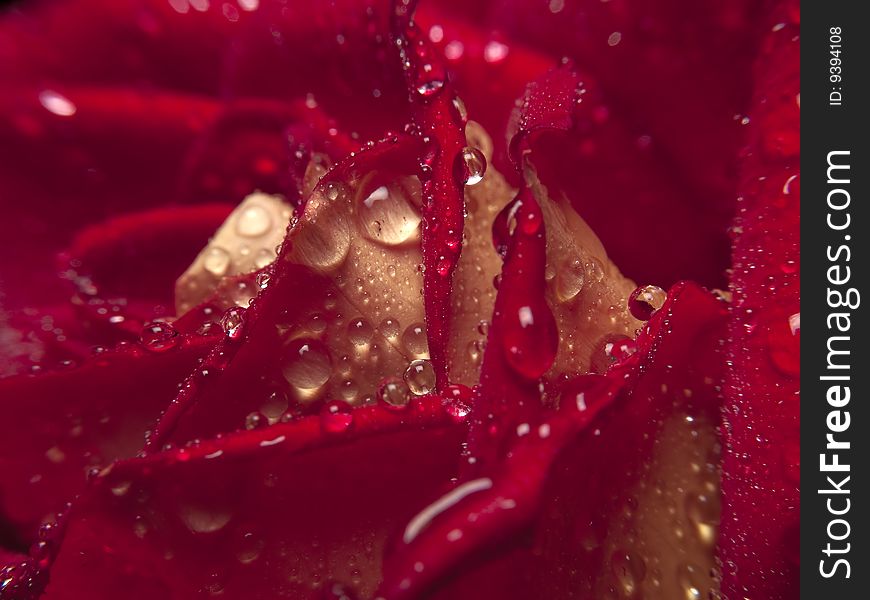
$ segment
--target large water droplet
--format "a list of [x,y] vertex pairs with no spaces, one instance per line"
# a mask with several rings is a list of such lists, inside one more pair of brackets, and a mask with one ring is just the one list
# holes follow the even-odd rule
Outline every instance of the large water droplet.
[[299,224],[292,238],[292,250],[290,256],[297,261],[321,272],[329,272],[339,267],[345,260],[349,252],[351,243],[351,233],[345,212],[346,186],[339,184],[333,184],[322,194],[315,194],[309,201],[309,206],[306,210],[306,220]]
[[419,396],[427,394],[433,391],[435,387],[435,372],[431,363],[427,360],[414,360],[408,366],[404,374],[404,380],[412,394]]
[[367,238],[387,246],[394,246],[418,239],[421,216],[412,199],[412,186],[420,187],[414,179],[407,179],[400,182],[380,186],[356,204],[356,209],[362,231]]
[[507,361],[516,372],[528,379],[536,379],[544,374],[553,364],[558,348],[558,332],[552,312],[543,300],[532,302],[529,297],[530,303],[506,308],[501,335],[502,347]]
[[408,326],[405,330],[402,336],[402,342],[408,354],[415,358],[424,359],[429,359],[428,340],[424,323],[415,323]]
[[581,261],[574,259],[569,259],[562,263],[556,271],[554,281],[554,289],[557,299],[561,302],[565,303],[574,300],[582,290],[585,282],[585,270]]
[[462,149],[456,156],[454,167],[454,174],[457,180],[469,186],[473,186],[482,180],[487,166],[486,159],[482,153],[477,149],[469,146]]
[[302,399],[310,399],[329,379],[332,373],[332,363],[326,347],[319,341],[308,339],[300,339],[295,341],[288,347],[286,363],[283,368],[283,373],[286,380],[302,395]]

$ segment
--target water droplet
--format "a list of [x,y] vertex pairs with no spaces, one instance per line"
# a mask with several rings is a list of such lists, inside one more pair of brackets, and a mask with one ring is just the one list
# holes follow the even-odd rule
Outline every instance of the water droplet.
[[436,95],[444,88],[446,77],[443,69],[440,64],[427,61],[424,57],[419,57],[413,71],[414,89],[422,98],[430,98]]
[[445,411],[454,422],[459,423],[466,420],[471,411],[471,406],[473,399],[473,393],[471,389],[466,386],[459,384],[451,384],[445,391],[443,400],[443,404]]
[[262,272],[257,274],[256,279],[256,283],[258,287],[262,290],[267,288],[269,284],[271,279],[271,275],[267,272]]
[[621,588],[626,596],[631,597],[638,589],[646,574],[646,565],[643,559],[635,553],[629,551],[621,550],[614,553],[611,563],[612,570]]
[[467,346],[467,354],[469,359],[475,364],[479,362],[482,356],[482,354],[479,341],[475,340],[469,342]]
[[657,311],[661,309],[667,299],[667,292],[658,286],[652,285],[647,285],[636,288],[629,297],[628,304],[629,311],[636,319],[644,321],[648,320]]
[[162,352],[170,349],[176,346],[179,340],[177,332],[172,324],[167,322],[155,321],[144,326],[140,337],[141,343],[149,350],[153,352]]
[[55,91],[46,89],[39,93],[39,102],[48,111],[56,115],[66,117],[72,116],[77,112],[77,108],[73,102],[61,94]]
[[245,430],[252,430],[257,429],[266,425],[269,421],[260,413],[255,411],[250,413],[246,416],[245,423]]
[[427,360],[414,360],[408,366],[403,376],[404,380],[412,394],[419,396],[427,394],[434,390],[435,384],[435,372],[431,363]]
[[715,543],[718,529],[721,508],[718,493],[711,494],[705,493],[690,493],[686,495],[685,504],[686,515],[695,527],[698,538],[706,545],[711,546]]
[[413,195],[420,183],[414,179],[406,179],[400,182],[380,186],[356,204],[356,210],[363,233],[368,239],[387,246],[394,246],[418,239],[421,216],[413,201]]
[[[522,207],[522,201],[518,196],[504,206],[493,221],[492,230],[493,244],[496,251],[503,260],[506,256],[507,252],[512,237],[516,227],[516,215]],[[498,289],[498,285],[494,280],[494,287]]]
[[380,386],[378,391],[379,397],[388,408],[399,409],[406,408],[410,400],[408,385],[403,381],[397,378],[390,378],[383,381]]
[[348,338],[355,346],[368,346],[371,342],[373,337],[374,331],[371,325],[365,319],[359,318],[351,320],[348,326]]
[[339,434],[349,430],[353,423],[353,419],[352,408],[345,402],[334,401],[326,404],[322,409],[320,415],[322,432],[329,434]]
[[262,539],[258,538],[253,532],[246,532],[241,536],[236,554],[239,561],[244,564],[250,564],[258,558],[265,545]]
[[206,271],[216,277],[220,277],[226,274],[229,266],[231,258],[229,254],[225,249],[216,246],[212,246],[205,251],[203,258],[203,266]]
[[457,94],[453,99],[452,103],[456,111],[457,115],[462,123],[467,123],[468,119],[468,114],[467,109],[464,103],[461,98]]
[[278,421],[288,409],[289,403],[287,395],[282,390],[277,390],[270,394],[261,406],[260,411],[269,421],[269,423],[274,423]]
[[318,341],[309,339],[295,340],[288,348],[287,359],[283,369],[283,373],[286,379],[297,391],[302,393],[304,399],[308,399],[328,381],[332,373],[332,363],[326,347]]
[[509,52],[509,46],[494,40],[492,40],[485,45],[484,50],[484,60],[489,63],[495,63],[500,62],[506,58]]
[[316,271],[323,272],[333,271],[343,264],[349,252],[351,243],[351,234],[343,206],[323,206],[327,203],[339,204],[339,198],[345,197],[344,186],[329,187],[325,193],[326,199],[335,194],[337,200],[327,200],[322,196],[313,196],[309,201],[313,214],[318,214],[317,219],[304,220],[296,229],[290,256],[295,260],[310,267]]
[[132,485],[130,481],[122,481],[110,487],[112,494],[118,497],[121,497],[127,494],[130,489]]
[[408,326],[405,330],[402,336],[402,343],[406,350],[412,357],[422,359],[429,359],[428,341],[424,323],[415,323]]
[[239,215],[236,222],[236,230],[239,235],[247,237],[258,237],[268,232],[272,226],[272,220],[267,210],[260,206],[253,204],[243,209]]
[[388,318],[382,321],[379,327],[380,333],[388,340],[392,342],[398,339],[400,332],[400,324],[396,319]]
[[636,348],[634,340],[624,335],[618,334],[609,334],[600,342],[596,350],[590,358],[590,370],[595,373],[604,374],[612,364],[627,357],[635,352]]
[[[518,306],[505,307],[504,324],[501,334],[502,347],[507,361],[516,372],[528,379],[538,379],[553,365],[558,347],[558,333],[553,315],[543,298],[531,303],[532,298],[525,298],[529,303],[522,303]],[[524,300],[518,297],[511,300]]]
[[771,361],[778,371],[787,377],[796,378],[800,376],[800,339],[799,316],[796,322],[793,314],[789,319],[778,320],[769,326],[767,336],[768,350]]
[[580,260],[566,260],[555,273],[554,285],[554,289],[557,299],[561,302],[566,303],[575,299],[582,290],[585,282],[585,270]]
[[471,147],[466,147],[457,154],[454,167],[454,174],[457,180],[469,186],[473,186],[482,180],[487,166],[485,157],[478,149]]
[[276,256],[275,251],[267,248],[261,248],[257,253],[254,259],[254,264],[257,269],[261,269],[264,268],[273,262]]
[[241,307],[233,307],[225,312],[221,320],[221,325],[227,338],[231,340],[238,340],[242,335],[244,328],[244,321],[245,309]]
[[683,593],[684,600],[701,600],[704,596],[705,592],[709,586],[710,580],[701,571],[701,569],[692,564],[684,563],[677,568],[677,576],[678,584]]
[[188,504],[181,507],[180,511],[180,515],[183,521],[190,531],[203,534],[212,533],[221,530],[229,522],[231,515],[229,511],[216,507],[209,507],[197,504]]

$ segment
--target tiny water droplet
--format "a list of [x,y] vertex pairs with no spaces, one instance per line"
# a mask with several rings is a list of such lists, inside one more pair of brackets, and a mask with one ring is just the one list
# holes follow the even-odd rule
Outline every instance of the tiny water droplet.
[[323,406],[320,414],[321,428],[324,433],[331,434],[340,434],[349,430],[353,423],[353,418],[352,409],[347,403],[338,401],[332,401]]
[[390,378],[383,381],[379,387],[378,393],[379,397],[388,408],[395,409],[403,409],[409,404],[410,398],[408,386],[405,382],[397,378]]
[[465,421],[470,413],[473,396],[472,390],[466,386],[459,384],[451,384],[445,391],[443,402],[444,410],[452,420],[457,423]]
[[177,346],[179,340],[177,332],[172,324],[167,322],[155,321],[145,325],[140,336],[140,340],[144,347],[150,351],[155,352],[162,352],[168,350]]
[[269,421],[260,413],[255,411],[250,413],[246,416],[245,423],[245,430],[252,430],[257,429],[266,425]]
[[658,286],[652,285],[647,285],[636,288],[629,297],[628,304],[629,311],[636,319],[644,321],[648,320],[657,311],[661,309],[667,299],[667,292]]
[[266,289],[270,283],[271,277],[269,273],[264,271],[257,274],[256,279],[256,283],[258,287],[262,290]]

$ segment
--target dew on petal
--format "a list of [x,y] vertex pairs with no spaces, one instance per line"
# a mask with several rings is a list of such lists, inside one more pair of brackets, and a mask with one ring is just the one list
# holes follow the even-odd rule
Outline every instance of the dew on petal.
[[309,339],[298,339],[291,343],[287,350],[286,361],[283,367],[283,373],[286,380],[300,396],[300,400],[309,400],[316,396],[321,387],[328,381],[332,374],[332,363],[327,349],[321,342]]
[[368,239],[386,246],[400,245],[418,239],[420,223],[422,218],[412,196],[416,190],[419,197],[419,184],[416,179],[409,178],[400,182],[379,186],[367,196],[356,203],[356,210],[362,232]]
[[411,362],[405,371],[403,376],[404,380],[412,394],[419,396],[427,394],[435,390],[435,371],[430,361],[417,359]]
[[486,159],[480,150],[470,146],[462,149],[457,155],[454,167],[454,173],[457,180],[465,185],[472,186],[480,182],[483,178],[487,166]]

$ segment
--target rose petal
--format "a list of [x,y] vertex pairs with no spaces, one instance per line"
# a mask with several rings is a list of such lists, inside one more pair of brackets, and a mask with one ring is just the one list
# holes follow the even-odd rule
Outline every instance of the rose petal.
[[213,343],[213,338],[197,337],[177,340],[176,348],[155,352],[139,347],[106,353],[75,369],[37,376],[16,376],[0,380],[0,411],[3,415],[0,437],[0,468],[4,475],[0,483],[0,513],[23,540],[31,540],[40,522],[62,508],[83,489],[88,470],[105,466],[117,458],[132,456],[142,448],[146,429],[152,427],[181,382]]
[[723,563],[723,594],[774,599],[798,598],[799,562],[795,547],[799,531],[800,317],[800,177],[799,116],[799,10],[795,2],[781,2],[766,21],[771,24],[755,74],[758,82],[750,126],[750,139],[742,169],[739,216],[734,225],[733,274],[734,306],[730,329],[729,357],[732,362],[725,416],[727,443],[723,467],[723,522],[720,552]]
[[229,597],[270,598],[279,593],[299,598],[317,598],[326,582],[340,581],[368,597],[380,578],[381,553],[388,534],[422,502],[443,487],[455,472],[462,431],[451,424],[440,408],[440,400],[434,398],[425,406],[399,414],[377,406],[355,410],[352,428],[340,435],[323,432],[319,416],[234,435],[189,449],[167,452],[117,464],[99,479],[72,511],[61,550],[53,568],[46,598],[75,598],[85,585],[90,598],[149,597],[168,594],[191,597],[201,593],[221,593]]
[[[671,598],[686,594],[687,579],[680,579],[678,567],[700,577],[699,594],[716,585],[710,576],[718,511],[715,503],[718,487],[715,428],[718,421],[719,386],[724,376],[724,359],[720,349],[725,323],[725,306],[693,285],[675,286],[667,303],[640,337],[638,353],[613,368],[603,383],[586,388],[582,404],[573,394],[562,395],[560,410],[516,431],[504,462],[481,472],[432,505],[435,509],[410,522],[403,541],[389,558],[381,593],[392,600],[438,591],[435,597],[472,599],[493,588],[508,597],[566,597],[580,590],[599,598],[614,587],[651,597]],[[627,386],[621,397],[609,402],[606,394]],[[522,573],[504,573],[502,569],[516,569],[521,562]],[[635,553],[626,558],[619,550]]]

